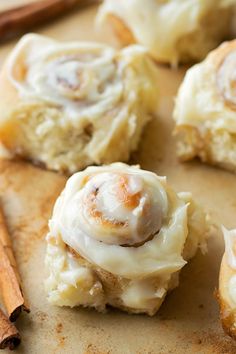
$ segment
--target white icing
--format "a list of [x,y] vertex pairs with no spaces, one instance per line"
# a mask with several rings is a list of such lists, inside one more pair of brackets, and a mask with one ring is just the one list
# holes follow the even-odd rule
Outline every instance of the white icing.
[[227,228],[222,227],[225,243],[225,250],[227,259],[229,266],[236,270],[236,252],[235,254],[236,248],[236,229],[230,230],[225,229]]
[[153,310],[154,302],[157,307],[158,301],[162,302],[168,290],[162,287],[158,288],[148,280],[139,280],[137,281],[131,281],[129,286],[122,294],[121,298],[125,305],[131,308],[136,309],[143,309],[147,310],[148,309]]
[[[221,130],[231,133],[236,133],[236,128],[235,109],[231,106],[236,103],[235,96],[235,67],[234,63],[235,55],[235,48],[229,56],[224,57],[224,46],[229,44],[225,43],[215,51],[210,54],[203,62],[194,66],[188,70],[182,83],[179,90],[174,111],[174,117],[177,122],[177,126],[196,126],[203,135],[206,130],[211,130],[217,132]],[[222,66],[217,64],[219,60],[223,55]],[[231,102],[231,105],[227,104],[226,100]],[[233,42],[231,42],[232,48],[234,47]],[[220,155],[221,151],[216,152]]]
[[75,306],[81,304],[88,306],[92,305],[100,310],[104,310],[104,297],[102,285],[96,278],[91,270],[86,267],[81,266],[73,256],[68,252],[67,252],[63,243],[59,241],[56,245],[50,242],[50,238],[48,238],[48,242],[46,258],[46,265],[50,270],[50,274],[45,283],[46,290],[48,291],[48,301],[59,306]]
[[[101,310],[108,304],[127,309],[132,312],[154,315],[161,305],[168,290],[172,289],[178,285],[179,270],[184,266],[189,258],[193,257],[199,247],[205,242],[206,222],[204,214],[195,206],[189,193],[183,193],[177,194],[168,187],[165,178],[159,177],[153,173],[120,163],[116,163],[108,166],[96,167],[90,167],[83,171],[74,175],[69,179],[65,188],[55,205],[52,218],[49,224],[50,231],[47,238],[48,243],[46,260],[50,275],[47,281],[47,288],[49,295],[49,299],[53,304],[73,306],[82,305],[93,306]],[[88,197],[96,195],[95,202],[96,210],[102,213],[109,221],[113,220],[126,221],[124,228],[107,223],[96,223],[95,216],[102,217],[92,213]],[[157,225],[161,229],[154,234],[152,239],[147,240],[149,233],[156,229]],[[88,278],[81,282],[83,276],[87,277],[85,273],[84,267],[88,268]],[[132,247],[132,243],[143,239],[143,243]],[[69,245],[73,250],[73,257],[71,251],[64,245]],[[122,245],[125,234],[126,246]],[[75,257],[74,253],[85,258]],[[135,195],[135,199],[128,200]]]
[[232,276],[229,280],[229,285],[228,283],[230,297],[234,304],[236,304],[236,275]]
[[114,14],[120,18],[128,27],[132,32],[137,42],[147,47],[154,57],[160,60],[170,61],[175,64],[178,60],[178,41],[183,37],[198,28],[201,17],[210,12],[211,8],[218,6],[226,7],[235,4],[235,0],[227,1],[223,0],[169,0],[165,1],[161,0],[151,0],[145,1],[145,6],[143,0],[106,0],[101,7],[98,20],[101,21],[109,14]]
[[[69,203],[64,211],[63,222],[66,228],[71,221],[71,215],[75,216],[73,227],[80,233],[84,233],[97,240],[109,244],[126,244],[130,245],[142,242],[158,232],[161,227],[163,217],[165,217],[167,212],[167,203],[166,196],[162,187],[161,191],[153,189],[149,186],[143,186],[142,179],[136,175],[120,175],[119,173],[105,172],[91,178],[84,187],[72,196]],[[135,198],[137,205],[131,206],[125,204],[126,198]],[[124,178],[127,182],[128,191],[123,185]],[[119,225],[114,225],[114,220],[121,224]],[[97,213],[102,216],[96,217]]]
[[[23,37],[10,56],[7,67],[7,74],[9,79],[19,92],[22,98],[33,101],[37,100],[44,101],[52,105],[63,108],[68,115],[73,119],[77,118],[78,114],[82,117],[86,117],[92,114],[100,115],[115,107],[122,98],[124,87],[124,72],[131,61],[136,57],[145,53],[145,49],[140,46],[131,46],[123,50],[120,54],[118,59],[116,50],[108,46],[91,42],[76,42],[62,43],[37,35],[31,34]],[[21,67],[26,67],[26,74],[21,77],[19,71]]]
[[217,83],[221,93],[225,99],[227,101],[235,105],[236,105],[236,50],[234,50],[226,56],[218,71],[217,76]]
[[[225,247],[225,251],[226,261],[229,267],[231,267],[235,272],[236,268],[236,229],[229,230],[222,226],[223,236],[224,234]],[[228,288],[230,297],[234,304],[236,303],[236,275],[234,275],[229,278],[227,286]]]
[[3,117],[0,123],[0,130],[6,132],[10,124],[19,126],[19,138],[14,143],[14,153],[19,150],[25,156],[33,160],[43,162],[47,167],[52,169],[67,170],[72,173],[89,165],[109,163],[115,161],[128,160],[130,152],[136,149],[143,129],[156,110],[156,78],[157,71],[155,65],[141,46],[131,46],[119,51],[106,45],[89,42],[69,42],[63,43],[41,36],[30,34],[23,37],[12,51],[4,66],[4,79],[11,87],[14,92],[16,99],[13,104],[8,106],[2,99],[1,107],[5,105]]
[[[116,51],[108,46],[92,43],[66,43],[62,44],[46,38],[35,35],[27,35],[19,42],[11,56],[8,65],[8,75],[9,79],[18,90],[22,97],[32,100],[42,100],[53,105],[62,106],[67,114],[73,118],[78,116],[78,107],[81,115],[89,114],[90,110],[95,109],[100,112],[104,112],[109,104],[112,108],[121,98],[123,88],[122,79],[122,68],[117,66],[114,61],[116,56]],[[27,68],[26,77],[20,78],[17,69],[19,62]],[[40,40],[40,51],[37,50],[37,44]],[[24,63],[21,63],[23,57],[22,53],[25,53]],[[82,99],[87,101],[86,106],[85,103]]]
[[[165,180],[148,171],[144,171],[134,167],[130,167],[124,164],[117,163],[106,167],[89,167],[84,172],[76,174],[70,178],[63,193],[56,204],[50,226],[50,231],[52,235],[60,234],[64,242],[89,261],[114,274],[132,279],[156,274],[171,273],[182,268],[186,262],[181,256],[187,235],[187,205],[171,193],[171,197],[166,189]],[[114,230],[95,223],[92,218],[86,219],[86,207],[83,198],[93,185],[101,182],[108,183],[107,193],[104,193],[103,202],[99,201],[104,213],[108,212],[109,216],[123,220],[125,215],[128,222],[127,237],[127,243],[131,244],[137,241],[144,240],[152,230],[156,231],[156,227],[161,223],[160,231],[153,235],[151,240],[138,247],[121,247],[124,229]],[[137,211],[129,210],[126,214],[120,205],[117,210],[112,201],[117,202],[116,196],[109,199],[108,189],[116,186],[117,173],[131,176],[132,183],[129,184],[131,191],[141,190],[143,194],[138,207],[142,209],[143,199],[149,209],[147,219]],[[137,225],[143,225],[144,234],[137,233]],[[93,176],[90,181],[83,186],[84,177]],[[170,199],[171,198],[172,208],[171,215],[168,215]],[[118,210],[118,216],[115,215]]]

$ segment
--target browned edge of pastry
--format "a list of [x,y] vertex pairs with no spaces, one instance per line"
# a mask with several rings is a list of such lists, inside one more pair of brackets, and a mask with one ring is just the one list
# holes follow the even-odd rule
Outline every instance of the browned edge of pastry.
[[220,317],[223,328],[226,334],[227,334],[235,340],[236,340],[236,309],[232,307],[232,301],[230,300],[230,296],[228,292],[228,284],[230,279],[235,273],[233,269],[228,265],[226,259],[226,255],[224,255],[222,259],[220,270],[219,281],[219,289],[216,293],[216,297],[220,306]]
[[128,45],[136,43],[136,40],[133,34],[129,29],[125,23],[118,17],[114,15],[110,14],[108,16],[108,21],[111,25],[116,35],[122,44],[126,46],[127,45]]

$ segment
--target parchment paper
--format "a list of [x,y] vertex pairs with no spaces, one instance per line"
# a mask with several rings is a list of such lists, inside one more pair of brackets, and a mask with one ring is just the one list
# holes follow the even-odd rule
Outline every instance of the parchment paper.
[[[159,66],[159,85],[160,107],[156,118],[146,127],[138,152],[133,155],[132,162],[138,163],[144,168],[168,176],[168,180],[177,191],[191,191],[197,200],[210,214],[216,226],[209,244],[209,253],[205,256],[199,254],[181,273],[180,286],[169,295],[158,314],[153,317],[126,314],[115,310],[110,310],[104,315],[93,310],[60,308],[50,306],[47,302],[43,284],[45,276],[44,264],[45,244],[44,238],[47,231],[47,223],[55,200],[65,184],[66,178],[57,174],[43,170],[26,163],[0,161],[0,192],[3,197],[5,210],[23,280],[24,287],[31,306],[31,315],[23,314],[16,324],[23,336],[23,343],[16,352],[20,354],[52,354],[56,353],[81,354],[95,354],[120,353],[125,354],[184,353],[211,354],[236,353],[236,346],[233,341],[223,334],[219,320],[219,309],[213,294],[218,282],[219,267],[223,250],[222,236],[218,226],[223,223],[227,228],[236,227],[236,175],[204,165],[197,161],[191,163],[181,164],[176,160],[175,144],[171,134],[173,126],[171,115],[175,94],[184,74],[184,69],[173,71],[166,67]],[[108,27],[99,32],[93,28],[93,23],[96,7],[91,7],[75,12],[67,17],[38,30],[37,32],[63,40],[98,40],[117,45]],[[14,43],[0,47],[0,65]]]

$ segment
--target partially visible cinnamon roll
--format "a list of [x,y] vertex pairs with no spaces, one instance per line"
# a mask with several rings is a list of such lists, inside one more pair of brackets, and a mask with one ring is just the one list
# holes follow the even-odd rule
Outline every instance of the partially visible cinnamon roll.
[[156,60],[174,65],[180,62],[201,61],[209,51],[213,49],[225,39],[229,38],[232,34],[232,28],[231,23],[234,15],[233,10],[236,5],[236,0],[196,0],[192,1],[186,0],[146,0],[144,5],[144,0],[104,0],[98,15],[98,21],[102,22],[106,21],[110,23],[122,44],[125,45],[136,42],[145,46]]
[[106,45],[89,42],[72,42],[64,43],[40,36],[31,34],[23,37],[9,56],[2,70],[0,77],[0,89],[2,93],[0,99],[0,140],[11,153],[44,164],[47,168],[71,173],[81,169],[91,164],[100,164],[128,160],[131,151],[136,149],[144,126],[150,119],[156,108],[156,68],[141,46],[131,46],[121,51],[117,51]]
[[89,167],[85,170],[74,175],[69,179],[65,188],[55,205],[52,218],[49,223],[49,233],[47,237],[47,244],[46,264],[50,274],[46,282],[46,287],[50,303],[61,306],[85,306],[94,307],[100,311],[104,311],[107,304],[132,313],[146,313],[153,316],[161,305],[168,291],[178,286],[178,273],[194,255],[199,247],[204,251],[206,247],[207,224],[205,215],[193,201],[191,195],[187,193],[176,194],[168,185],[165,177],[158,177],[156,174],[120,163],[116,163],[107,166],[99,167]]
[[198,156],[202,161],[217,165],[235,172],[236,168],[236,96],[236,40],[223,44],[213,52],[209,54],[205,61],[188,70],[186,75],[177,95],[174,113],[174,117],[176,121],[176,127],[175,131],[178,138],[178,154],[182,160],[188,160]]
[[232,338],[236,339],[236,230],[228,230],[223,228],[224,237],[225,241],[225,253],[222,260],[220,272],[219,283],[219,289],[218,298],[220,306],[221,313],[221,317],[222,325],[226,333],[232,337]]

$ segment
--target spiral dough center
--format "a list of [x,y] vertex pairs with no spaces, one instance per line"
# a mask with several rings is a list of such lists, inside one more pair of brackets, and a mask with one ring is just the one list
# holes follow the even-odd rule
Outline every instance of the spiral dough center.
[[85,183],[84,187],[80,192],[80,211],[81,225],[87,230],[83,230],[92,237],[102,242],[111,244],[132,246],[144,242],[157,233],[161,226],[162,220],[159,203],[153,202],[150,189],[145,185],[140,177],[132,174],[110,173],[103,173],[98,175],[92,176]]

